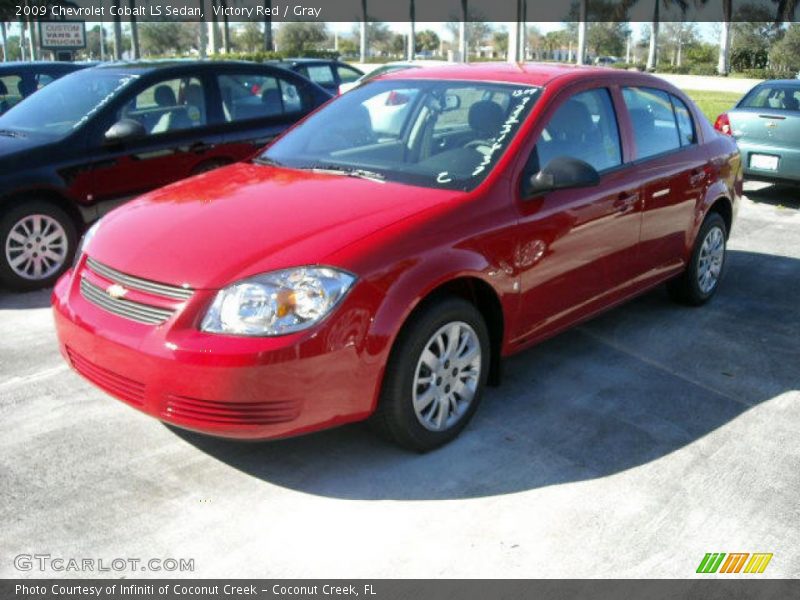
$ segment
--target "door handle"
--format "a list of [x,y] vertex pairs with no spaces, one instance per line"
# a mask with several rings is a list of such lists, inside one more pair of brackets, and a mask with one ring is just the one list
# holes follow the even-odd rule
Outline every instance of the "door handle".
[[613,203],[613,207],[620,213],[623,214],[633,210],[639,198],[639,193],[628,193],[622,192]]
[[697,185],[703,182],[707,175],[705,169],[699,168],[692,170],[689,180],[691,185]]
[[202,142],[196,142],[189,147],[189,151],[195,154],[202,154],[208,151],[213,148],[213,145]]

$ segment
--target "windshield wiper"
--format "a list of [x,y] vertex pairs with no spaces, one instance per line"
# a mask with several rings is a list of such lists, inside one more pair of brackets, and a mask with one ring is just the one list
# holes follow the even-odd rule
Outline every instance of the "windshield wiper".
[[283,164],[273,159],[264,156],[260,156],[253,159],[252,162],[256,164],[262,165],[273,166],[278,166],[276,167],[284,166]]
[[23,133],[11,130],[3,129],[5,130],[0,130],[0,136],[10,137],[15,138],[21,138],[26,136]]
[[318,173],[355,177],[381,183],[385,183],[385,175],[376,172],[364,169],[350,167],[346,167],[338,165],[319,165],[305,167],[313,172]]

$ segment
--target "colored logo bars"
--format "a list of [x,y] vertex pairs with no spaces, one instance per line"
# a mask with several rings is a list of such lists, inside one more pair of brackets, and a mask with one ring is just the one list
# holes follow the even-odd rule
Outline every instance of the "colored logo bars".
[[758,573],[763,573],[774,555],[771,553],[706,553],[704,557],[701,561],[696,571],[698,573],[739,573],[741,572],[753,574]]

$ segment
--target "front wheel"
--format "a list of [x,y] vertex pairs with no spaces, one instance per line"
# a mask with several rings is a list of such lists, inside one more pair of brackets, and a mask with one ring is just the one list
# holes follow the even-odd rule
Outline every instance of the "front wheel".
[[399,336],[388,363],[379,405],[372,420],[381,434],[404,447],[422,452],[436,448],[454,439],[468,423],[478,406],[488,375],[490,352],[489,335],[484,319],[474,305],[460,298],[447,298],[429,304],[412,317]]
[[68,267],[75,251],[77,236],[75,225],[65,212],[53,204],[38,200],[30,200],[22,203],[8,210],[0,219],[0,247],[2,251],[0,262],[0,282],[16,291],[23,291],[37,289],[53,284],[56,280]]
[[691,257],[686,269],[681,275],[668,283],[668,289],[673,299],[682,303],[697,306],[704,304],[713,297],[717,290],[722,277],[726,256],[726,250],[727,228],[724,220],[716,211],[708,214],[699,231]]

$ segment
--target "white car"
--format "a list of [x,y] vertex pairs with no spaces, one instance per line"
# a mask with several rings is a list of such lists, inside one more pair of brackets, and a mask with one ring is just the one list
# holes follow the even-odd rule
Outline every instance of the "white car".
[[[414,97],[415,90],[396,90],[374,96],[365,102],[364,106],[368,109],[372,125],[374,131],[389,135],[396,135],[403,122],[404,115]],[[340,85],[338,93],[342,94],[356,88],[381,75],[401,70],[431,67],[452,64],[446,61],[436,60],[421,60],[419,61],[402,61],[387,63],[367,73],[354,82]]]

